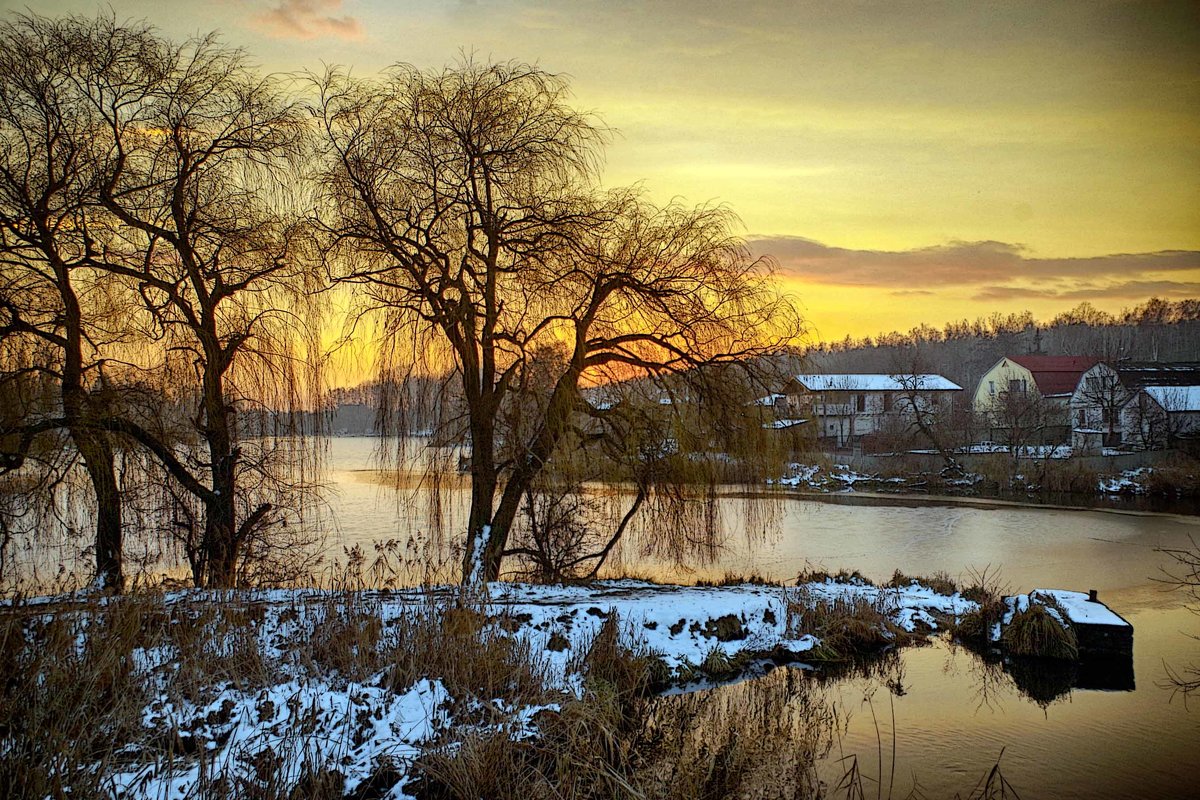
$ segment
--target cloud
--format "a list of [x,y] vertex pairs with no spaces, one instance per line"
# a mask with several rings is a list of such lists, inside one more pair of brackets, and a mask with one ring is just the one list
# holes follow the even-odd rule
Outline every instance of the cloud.
[[973,300],[991,301],[1027,298],[1074,300],[1091,300],[1116,299],[1141,300],[1150,296],[1166,298],[1200,297],[1200,282],[1157,281],[1135,280],[1099,286],[1091,285],[1067,291],[1059,291],[1051,289],[1032,289],[1024,287],[994,286],[987,287],[972,296]]
[[[851,286],[887,288],[908,291],[914,286],[980,286],[991,292],[1010,288],[1003,285],[1012,282],[1025,285],[1009,296],[1071,296],[1070,292],[1046,284],[1065,283],[1076,289],[1081,281],[1122,281],[1131,285],[1140,280],[1149,285],[1148,273],[1200,271],[1200,251],[1166,251],[1077,258],[1030,258],[1022,245],[994,241],[962,242],[903,251],[857,250],[834,247],[798,236],[753,237],[749,243],[756,253],[770,255],[778,261],[783,274],[818,283]],[[1116,290],[1111,284],[1087,290],[1087,296],[1118,296],[1092,293]],[[1177,287],[1197,285],[1163,281],[1164,285]],[[1021,291],[1046,292],[1050,294],[1020,295]]]
[[273,38],[309,40],[324,37],[329,37],[348,40],[360,40],[364,38],[362,26],[356,18],[348,15],[336,16],[342,6],[342,0],[281,0],[278,4],[252,18],[253,25]]

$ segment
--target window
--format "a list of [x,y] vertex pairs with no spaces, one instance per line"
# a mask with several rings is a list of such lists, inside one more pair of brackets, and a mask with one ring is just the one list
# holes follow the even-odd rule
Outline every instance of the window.
[[866,398],[865,394],[859,394],[855,396],[855,406],[857,412],[866,412]]
[[1010,394],[1024,394],[1026,389],[1026,381],[1023,379],[1010,379],[1009,382],[1008,390]]
[[885,393],[883,396],[883,409],[885,413],[891,412],[893,409],[893,395],[889,393]]
[[988,381],[989,391],[989,395],[994,396],[996,392],[995,389],[995,381]]
[[1079,409],[1077,415],[1077,424],[1081,427],[1086,426],[1086,413],[1084,409]]

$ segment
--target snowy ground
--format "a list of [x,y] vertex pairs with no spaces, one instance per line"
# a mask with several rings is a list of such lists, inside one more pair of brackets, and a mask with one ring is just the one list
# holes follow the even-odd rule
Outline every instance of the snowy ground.
[[1097,487],[1098,492],[1104,494],[1146,494],[1145,480],[1154,472],[1150,467],[1141,467],[1136,469],[1126,470],[1118,475],[1103,477],[1099,479]]
[[909,481],[905,478],[899,477],[884,478],[876,474],[868,474],[860,473],[843,464],[836,464],[831,468],[825,469],[818,465],[809,465],[794,463],[789,466],[789,474],[775,480],[768,479],[767,484],[803,488],[824,492],[835,491],[853,491],[858,484],[870,486],[874,488],[882,485],[902,488]]
[[[456,587],[402,591],[346,593],[274,590],[229,592],[191,591],[170,593],[162,599],[167,609],[205,607],[255,609],[243,618],[265,660],[276,663],[277,682],[264,686],[216,685],[190,698],[168,690],[164,676],[179,668],[179,653],[164,645],[134,651],[131,665],[152,686],[163,686],[140,714],[145,733],[140,745],[130,744],[103,771],[114,796],[171,799],[197,796],[217,776],[248,781],[268,763],[276,781],[293,786],[316,768],[333,772],[351,794],[383,771],[402,777],[424,746],[453,739],[455,709],[463,709],[440,679],[432,675],[398,689],[383,672],[358,680],[312,673],[286,658],[294,644],[313,638],[322,619],[341,604],[350,602],[378,617],[385,638],[395,620],[432,607],[447,608],[461,598]],[[623,645],[638,653],[657,655],[680,683],[715,653],[733,657],[745,652],[801,659],[821,642],[812,635],[795,635],[799,603],[864,600],[884,613],[891,623],[907,631],[935,629],[939,621],[977,608],[956,594],[948,597],[915,583],[899,588],[879,588],[857,581],[835,583],[832,579],[793,587],[746,585],[715,587],[666,586],[635,581],[608,581],[585,587],[497,583],[481,589],[471,602],[496,633],[522,640],[543,663],[547,697],[568,698],[583,691],[582,656],[607,620],[616,617]],[[483,713],[472,713],[469,725],[498,727],[516,738],[535,734],[537,713],[557,708],[553,702],[514,707],[501,698],[473,698]],[[81,613],[45,597],[30,604],[44,604],[48,613]],[[402,798],[405,780],[396,780],[383,796]]]

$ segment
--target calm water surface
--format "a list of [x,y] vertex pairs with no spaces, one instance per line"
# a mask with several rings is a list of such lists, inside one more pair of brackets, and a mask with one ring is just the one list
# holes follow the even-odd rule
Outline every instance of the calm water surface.
[[[834,784],[847,763],[836,759],[854,754],[864,777],[883,780],[881,796],[906,797],[915,786],[926,797],[966,796],[999,758],[1003,774],[1025,798],[1195,797],[1200,780],[1200,696],[1188,706],[1166,686],[1166,668],[1200,664],[1200,618],[1184,607],[1184,597],[1156,581],[1171,562],[1155,548],[1187,546],[1190,536],[1200,540],[1200,517],[1002,506],[983,508],[935,503],[916,507],[830,503],[792,495],[784,499],[767,521],[744,498],[723,500],[722,515],[733,531],[717,563],[691,571],[626,553],[619,568],[681,581],[752,572],[783,581],[808,568],[857,570],[870,578],[887,579],[896,568],[910,575],[943,571],[960,578],[982,569],[997,570],[1013,592],[1045,587],[1100,591],[1100,598],[1134,625],[1133,691],[1070,688],[1070,676],[1032,700],[1008,672],[944,641],[903,651],[896,667],[875,678],[844,678],[825,687],[824,692],[850,720],[838,750],[822,764],[822,778]],[[335,439],[331,445],[332,477],[339,492],[330,509],[338,524],[334,547],[426,534],[427,493],[419,488],[384,489],[371,461],[374,439]],[[448,486],[448,530],[461,525],[464,514],[461,490]],[[714,691],[755,693],[754,683]]]

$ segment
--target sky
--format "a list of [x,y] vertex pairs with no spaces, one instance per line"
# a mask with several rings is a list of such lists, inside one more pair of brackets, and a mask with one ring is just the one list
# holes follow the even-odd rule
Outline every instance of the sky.
[[[606,153],[605,185],[641,184],[652,199],[725,204],[738,214],[755,251],[776,258],[782,279],[799,298],[815,339],[837,339],[1022,309],[1046,319],[1083,301],[1112,312],[1154,297],[1200,297],[1200,2],[1086,2],[713,2],[597,0],[420,0],[110,0],[118,18],[146,19],[172,38],[216,30],[271,71],[321,70],[323,64],[346,65],[365,77],[397,61],[438,69],[466,51],[482,58],[527,61],[570,76],[576,105],[594,112],[618,134]],[[39,0],[37,12],[94,14],[100,6],[88,0]],[[0,0],[5,11],[27,6]]]

